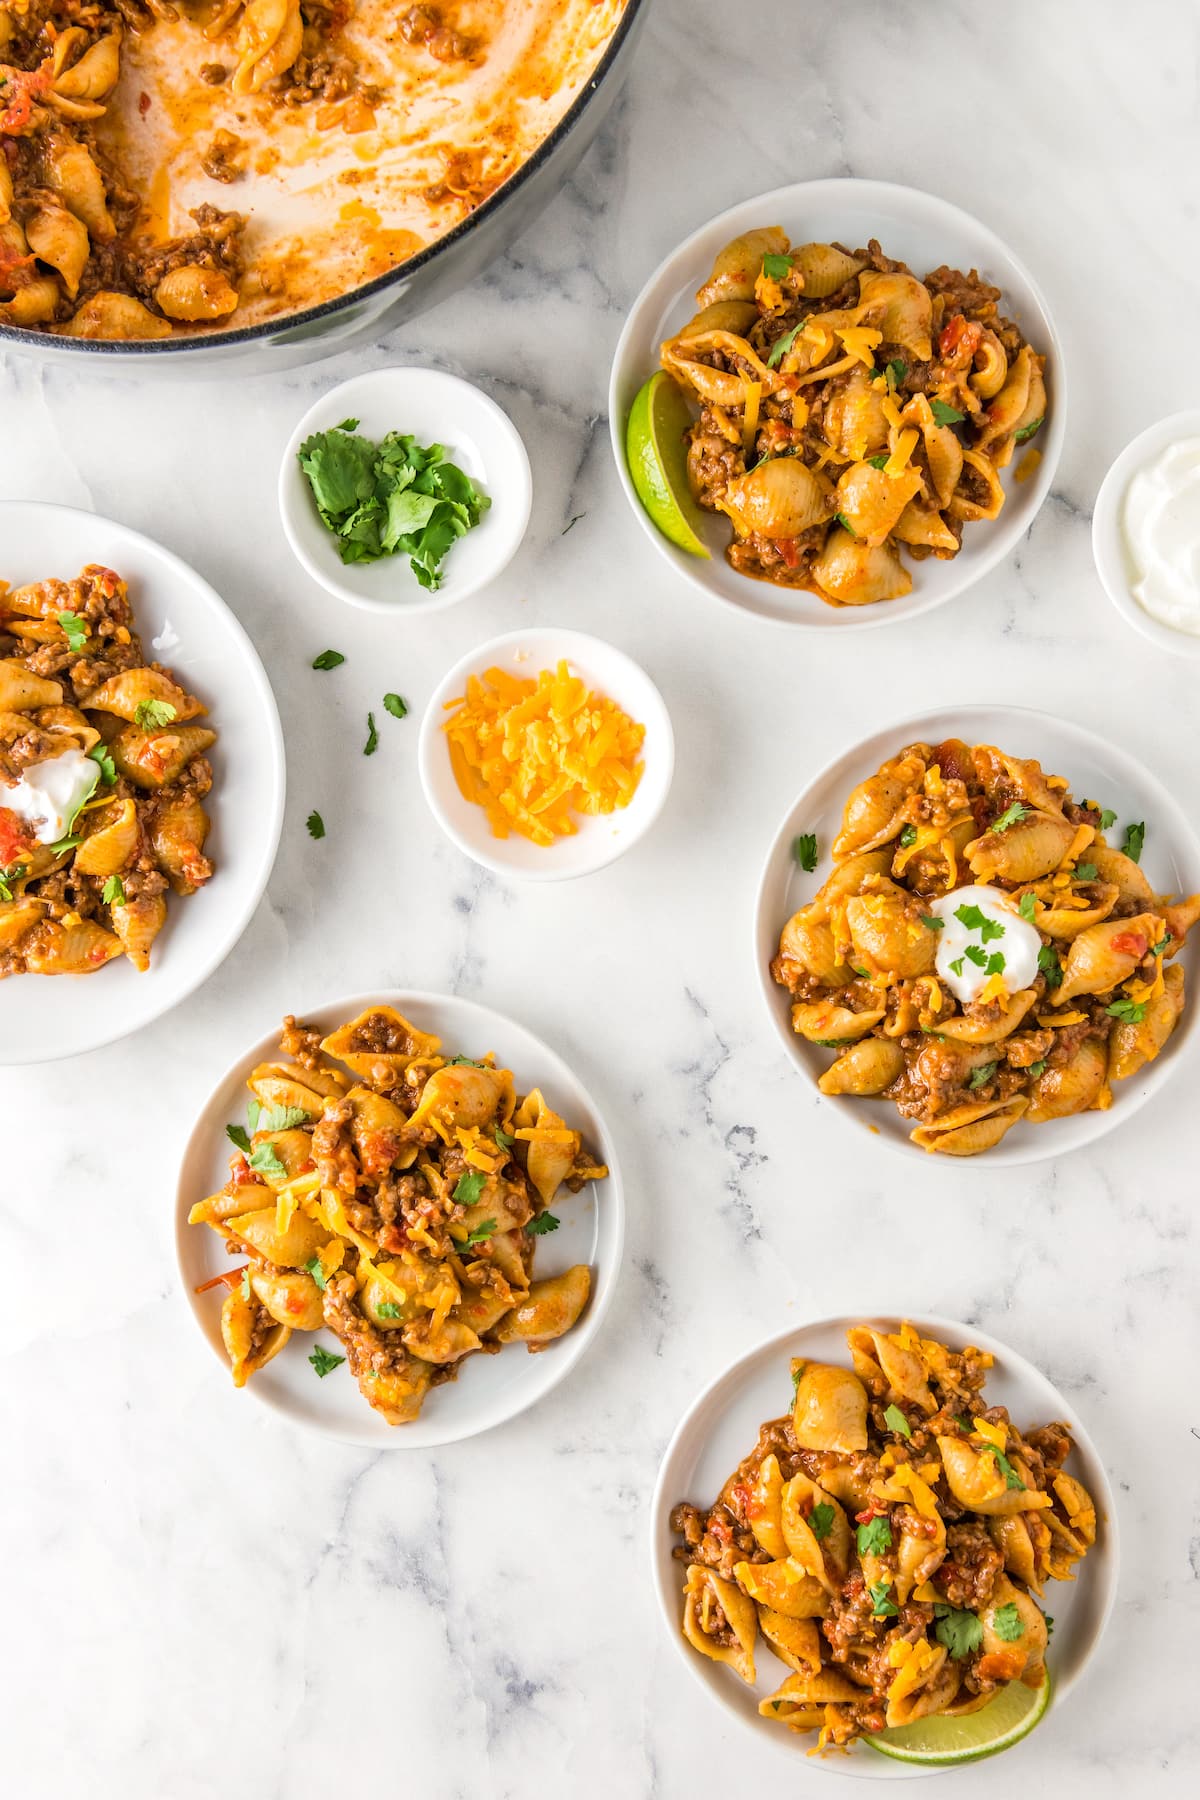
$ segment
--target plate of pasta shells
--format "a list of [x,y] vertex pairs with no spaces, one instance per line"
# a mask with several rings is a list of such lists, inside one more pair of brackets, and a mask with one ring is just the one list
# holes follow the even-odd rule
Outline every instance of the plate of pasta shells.
[[593,1100],[560,1058],[522,1026],[466,999],[405,990],[359,995],[292,1015],[239,1058],[216,1087],[194,1127],[182,1164],[177,1213],[178,1264],[196,1321],[232,1383],[289,1419],[348,1442],[393,1449],[425,1448],[466,1438],[508,1420],[549,1393],[573,1368],[598,1330],[615,1288],[625,1224],[614,1142]]
[[[755,616],[809,629],[840,630],[900,622],[960,595],[1006,558],[1030,527],[1050,487],[1063,442],[1067,397],[1060,345],[1048,307],[1033,278],[1003,242],[981,222],[937,197],[883,181],[831,179],[785,186],[741,203],[691,234],[658,268],[635,301],[616,349],[610,387],[610,421],[619,476],[636,514],[662,554],[696,587]],[[688,417],[674,482],[694,535],[692,552],[665,538],[643,509],[626,459],[625,430],[638,389],[661,367]]]
[[662,1618],[685,1663],[713,1699],[798,1766],[871,1779],[902,1778],[972,1759],[970,1754],[905,1759],[914,1736],[953,1743],[967,1720],[986,1754],[1016,1742],[1022,1731],[989,1737],[985,1708],[1012,1712],[1014,1696],[1037,1695],[1029,1721],[1062,1702],[1082,1673],[1111,1615],[1120,1564],[1115,1509],[1103,1463],[1070,1404],[1036,1367],[985,1332],[941,1317],[838,1317],[789,1328],[749,1351],[706,1388],[682,1419],[664,1455],[651,1510],[652,1562]]
[[115,522],[53,504],[0,502],[0,1059],[0,1063],[31,1063],[86,1051],[128,1034],[162,1015],[206,979],[237,941],[265,888],[278,842],[284,798],[284,755],[277,709],[263,666],[241,625],[202,577],[159,544]]
[[1030,1162],[1090,1144],[1136,1111],[1180,1065],[1194,1040],[1191,931],[1200,913],[1200,848],[1182,810],[1161,782],[1112,742],[1070,722],[1025,709],[968,705],[898,721],[839,757],[813,780],[789,810],[768,853],[759,893],[755,953],[762,992],[788,1055],[839,1113],[891,1148],[946,1163],[981,1154],[992,1164]]

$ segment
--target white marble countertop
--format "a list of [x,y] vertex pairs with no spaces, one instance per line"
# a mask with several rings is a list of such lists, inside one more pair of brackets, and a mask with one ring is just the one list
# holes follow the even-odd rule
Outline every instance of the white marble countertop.
[[[1,358],[0,493],[95,508],[155,535],[208,576],[246,622],[273,679],[288,742],[289,796],[281,850],[265,902],[227,963],[192,999],[138,1038],[73,1062],[0,1074],[7,1175],[3,1211],[4,1616],[0,1713],[13,1800],[306,1800],[335,1791],[415,1791],[435,1799],[707,1795],[780,1780],[781,1763],[704,1702],[658,1624],[648,1574],[645,1510],[666,1437],[698,1388],[755,1339],[804,1316],[913,1307],[957,1316],[1006,1337],[1078,1403],[1121,1495],[1124,1568],[1117,1613],[1085,1683],[1014,1758],[945,1777],[945,1795],[1164,1793],[1200,1769],[1192,1688],[1200,1552],[1192,1382],[1198,1343],[1193,1170],[1200,1160],[1200,1117],[1189,1072],[1093,1152],[1004,1174],[973,1163],[949,1181],[862,1144],[810,1094],[779,1052],[753,981],[749,918],[763,850],[786,806],[813,768],[885,715],[941,702],[1013,699],[1112,730],[1176,789],[1197,821],[1194,672],[1134,636],[1106,603],[1090,565],[1089,507],[1108,461],[1138,428],[1195,397],[1187,335],[1200,267],[1192,229],[1198,20],[1184,6],[1021,0],[1001,9],[758,2],[732,31],[719,0],[658,0],[631,81],[601,141],[543,219],[475,286],[378,346],[293,374],[234,383],[98,378]],[[652,554],[616,485],[603,414],[609,358],[626,306],[657,259],[719,208],[784,181],[836,174],[883,176],[940,192],[994,226],[1042,281],[1065,334],[1073,410],[1058,484],[1026,543],[968,597],[895,633],[794,639],[705,603]],[[512,1013],[552,1042],[590,1085],[619,1132],[628,1187],[627,1263],[615,1305],[589,1356],[544,1404],[501,1431],[435,1454],[370,1454],[297,1432],[234,1391],[196,1331],[175,1275],[171,1204],[180,1148],[199,1104],[232,1055],[286,1010],[379,983],[446,988]],[[441,839],[417,786],[415,719],[441,672],[475,642],[534,619],[607,634],[646,664],[672,708],[680,756],[669,807],[648,840],[615,867],[574,885],[517,889],[485,876]],[[428,361],[478,379],[512,412],[532,451],[536,492],[529,539],[495,590],[442,616],[381,623],[338,606],[291,562],[275,513],[277,457],[299,413],[335,379],[390,361]],[[414,714],[362,762],[362,717],[386,686],[404,693]],[[349,657],[335,680],[308,671],[327,643]],[[836,1791],[799,1755],[791,1788]],[[330,829],[319,845],[303,829],[316,806]]]

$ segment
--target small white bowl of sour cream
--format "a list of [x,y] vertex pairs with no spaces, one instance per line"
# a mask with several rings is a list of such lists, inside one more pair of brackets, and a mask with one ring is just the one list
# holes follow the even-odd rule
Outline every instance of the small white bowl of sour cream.
[[1128,623],[1160,648],[1184,657],[1200,658],[1200,409],[1175,414],[1152,425],[1131,442],[1112,465],[1098,493],[1094,511],[1092,537],[1095,566],[1109,598]]

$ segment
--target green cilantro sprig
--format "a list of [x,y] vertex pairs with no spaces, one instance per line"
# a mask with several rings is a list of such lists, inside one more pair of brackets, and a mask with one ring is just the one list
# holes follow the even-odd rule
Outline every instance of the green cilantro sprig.
[[1140,863],[1146,835],[1146,826],[1144,821],[1127,825],[1125,833],[1125,840],[1123,846],[1124,853],[1135,863]]
[[453,1200],[465,1208],[469,1208],[477,1204],[486,1184],[487,1177],[482,1171],[468,1170],[460,1176],[453,1191]]
[[558,1218],[550,1212],[545,1211],[530,1220],[525,1228],[531,1235],[540,1236],[553,1232],[559,1228],[560,1222]]
[[144,730],[159,729],[175,720],[178,716],[177,709],[171,702],[155,699],[148,699],[138,703],[135,709],[135,723]]
[[328,1352],[322,1345],[317,1345],[307,1358],[319,1377],[323,1379],[335,1368],[345,1362],[345,1356]]
[[890,1430],[906,1438],[911,1438],[912,1432],[906,1416],[896,1404],[889,1404],[884,1413],[884,1422]]
[[835,1518],[835,1509],[829,1502],[819,1502],[813,1509],[807,1521],[814,1537],[819,1541],[824,1541],[831,1533]]
[[991,825],[990,830],[996,833],[1003,833],[1029,816],[1029,809],[1018,801],[1014,801],[1005,810]]
[[793,858],[805,872],[814,872],[818,861],[818,841],[815,834],[800,834],[793,841],[792,850]]
[[1015,1642],[1024,1635],[1024,1627],[1019,1609],[1015,1602],[1008,1602],[996,1609],[992,1615],[992,1629],[1003,1642]]
[[954,1660],[962,1660],[982,1647],[984,1636],[984,1628],[976,1613],[969,1610],[955,1608],[938,1602],[935,1606],[935,1636]]
[[858,1525],[856,1533],[856,1545],[859,1556],[868,1555],[881,1556],[892,1546],[893,1538],[888,1519],[881,1517],[875,1517]]
[[57,621],[66,636],[69,651],[73,654],[80,654],[90,634],[87,624],[79,615],[72,611],[65,611],[57,614]]

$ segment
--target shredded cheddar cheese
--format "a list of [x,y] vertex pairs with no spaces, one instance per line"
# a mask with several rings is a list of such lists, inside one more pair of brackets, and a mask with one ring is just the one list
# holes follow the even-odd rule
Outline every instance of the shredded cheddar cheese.
[[873,351],[882,341],[882,333],[874,328],[859,326],[837,329],[836,335],[848,352],[869,368],[873,368]]
[[976,1432],[998,1450],[1003,1451],[1007,1441],[1007,1431],[1003,1424],[994,1424],[979,1417],[974,1417],[972,1422]]
[[1019,483],[1024,483],[1035,475],[1042,460],[1042,451],[1036,447],[1028,450],[1018,465],[1015,474],[1015,480]]
[[630,719],[614,702],[590,691],[564,662],[527,680],[495,667],[468,679],[465,695],[447,704],[453,715],[444,722],[453,773],[463,798],[483,807],[494,835],[502,839],[515,832],[544,847],[579,830],[574,815],[607,814],[630,803],[641,780],[644,727]]
[[997,973],[988,977],[978,996],[978,1003],[983,1004],[1009,999],[1008,989],[1002,974]]
[[918,441],[919,434],[914,428],[908,428],[901,432],[884,468],[885,475],[896,477],[903,472]]

